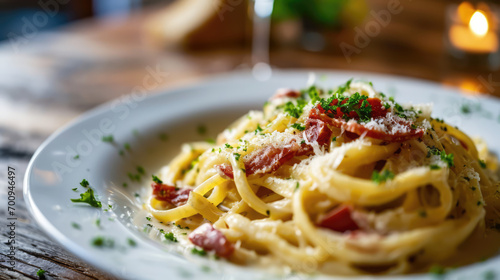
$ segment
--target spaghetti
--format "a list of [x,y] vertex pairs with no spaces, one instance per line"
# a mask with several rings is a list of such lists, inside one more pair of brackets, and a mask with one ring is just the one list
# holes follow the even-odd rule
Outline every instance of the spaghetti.
[[480,153],[474,142],[463,132],[441,120],[431,118],[431,105],[403,106],[375,90],[370,83],[349,81],[335,89],[327,91],[313,86],[304,91],[280,90],[264,106],[263,111],[251,111],[220,134],[216,144],[198,142],[184,145],[179,155],[154,178],[152,194],[146,204],[147,211],[164,224],[174,222],[190,229],[184,244],[212,252],[233,262],[242,264],[271,263],[287,266],[294,270],[306,272],[323,271],[336,274],[351,275],[372,273],[403,274],[448,258],[473,231],[491,227],[499,222],[499,184],[493,171],[497,166],[482,142]]

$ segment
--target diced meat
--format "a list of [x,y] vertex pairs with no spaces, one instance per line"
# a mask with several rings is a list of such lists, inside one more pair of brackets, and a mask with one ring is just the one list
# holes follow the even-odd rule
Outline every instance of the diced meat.
[[319,119],[311,119],[311,118],[306,121],[306,127],[305,134],[307,141],[311,143],[316,142],[321,146],[325,146],[329,144],[331,140],[332,136],[332,131],[325,122]]
[[301,93],[297,91],[289,89],[278,89],[274,96],[271,97],[271,100],[285,97],[294,98],[299,98],[301,95]]
[[[367,101],[372,108],[370,117],[374,120],[382,120],[384,129],[378,129],[374,126],[370,126],[366,124],[361,124],[355,121],[347,121],[344,117],[345,114],[338,107],[334,113],[330,110],[326,111],[319,104],[311,110],[309,118],[313,119],[317,119],[336,127],[341,128],[348,132],[352,133],[358,136],[365,135],[365,136],[390,142],[400,142],[415,138],[419,138],[423,136],[425,129],[414,127],[413,122],[404,119],[397,116],[383,107],[381,100],[377,98],[368,98]],[[357,120],[358,116],[355,111],[349,112],[349,118],[352,119]],[[338,104],[338,100],[333,100],[331,105],[335,105]],[[341,102],[344,103],[346,99]]]
[[214,251],[218,256],[226,258],[230,257],[234,251],[234,245],[230,242],[226,238],[223,233],[216,229],[209,223],[205,223],[199,227],[189,234],[188,238],[193,244],[202,248],[207,251]]
[[359,227],[351,215],[352,210],[350,206],[342,204],[332,210],[328,213],[320,220],[318,225],[321,227],[330,229],[331,230],[344,233],[344,232],[353,231],[359,229]]
[[[285,163],[295,157],[302,146],[294,142],[292,142],[281,147],[278,147],[273,145],[267,146],[253,153],[245,163],[245,172],[247,176],[254,174],[265,174],[274,172]],[[217,165],[216,167],[222,174],[232,179],[234,178],[233,173],[232,166],[227,164]]]
[[189,197],[189,193],[191,192],[191,189],[183,188],[185,189],[178,189],[174,186],[153,182],[151,186],[152,186],[153,190],[153,195],[156,199],[161,201],[165,201],[175,206],[179,206],[184,205],[187,201]]

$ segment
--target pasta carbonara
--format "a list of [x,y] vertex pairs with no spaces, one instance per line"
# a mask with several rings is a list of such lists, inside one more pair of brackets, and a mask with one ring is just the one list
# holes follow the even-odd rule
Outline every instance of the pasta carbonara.
[[499,224],[499,185],[494,171],[497,167],[496,159],[490,155],[484,143],[477,144],[459,129],[431,116],[432,105],[404,106],[374,89],[371,83],[349,81],[337,88],[325,90],[313,86],[301,91],[281,89],[265,104],[262,111],[251,111],[222,132],[215,143],[199,142],[185,144],[179,154],[153,178],[152,193],[145,207],[161,223],[173,226],[177,231],[168,232],[169,239],[203,254],[213,254],[239,264],[273,264],[304,272],[321,272],[345,275],[372,274],[376,273],[395,274],[410,273],[449,258],[473,232],[482,232]]

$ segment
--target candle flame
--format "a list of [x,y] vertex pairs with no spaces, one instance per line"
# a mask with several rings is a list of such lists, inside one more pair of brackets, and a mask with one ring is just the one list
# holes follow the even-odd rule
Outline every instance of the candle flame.
[[486,17],[484,13],[483,12],[478,10],[472,16],[469,23],[469,28],[470,28],[472,32],[478,36],[482,37],[487,34],[489,27],[489,25]]

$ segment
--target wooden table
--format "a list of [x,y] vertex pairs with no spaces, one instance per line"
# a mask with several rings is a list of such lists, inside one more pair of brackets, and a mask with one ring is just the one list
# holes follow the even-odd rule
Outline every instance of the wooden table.
[[[46,275],[55,279],[113,279],[71,255],[51,240],[41,231],[27,212],[22,195],[22,179],[29,159],[41,142],[59,127],[83,112],[101,103],[130,93],[135,86],[140,85],[143,77],[157,67],[161,73],[169,73],[162,76],[156,90],[189,83],[211,75],[247,67],[249,52],[244,49],[216,49],[193,52],[153,49],[143,42],[142,22],[153,12],[144,10],[129,17],[103,20],[94,19],[80,22],[49,33],[38,33],[16,52],[7,41],[0,45],[0,165],[1,198],[0,217],[6,217],[6,171],[8,166],[16,168],[17,184],[16,193],[17,239],[16,270],[10,271],[5,269],[8,230],[6,226],[0,227],[2,239],[0,256],[0,279],[37,279],[36,272],[40,269],[47,270]],[[405,5],[403,12],[394,16],[390,24],[359,54],[354,55],[351,62],[347,61],[337,46],[315,53],[289,47],[272,47],[271,62],[277,68],[314,68],[356,70],[416,77],[476,90],[500,97],[500,71],[461,70],[454,66],[447,57],[443,42],[444,22],[443,17],[446,1],[421,0],[401,2]],[[370,0],[371,8],[376,11],[386,6],[386,1]]]

